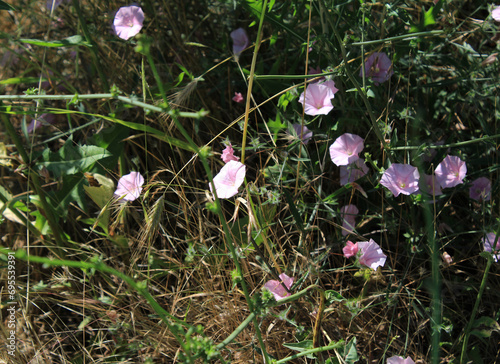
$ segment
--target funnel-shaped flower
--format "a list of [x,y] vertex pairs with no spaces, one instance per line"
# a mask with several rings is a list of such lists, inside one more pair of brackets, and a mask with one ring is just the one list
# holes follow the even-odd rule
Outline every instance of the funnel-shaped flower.
[[121,7],[116,14],[113,23],[112,27],[117,36],[125,40],[127,40],[132,37],[138,34],[142,28],[144,19],[144,14],[141,8],[137,6],[128,6],[126,7]]
[[419,173],[416,167],[406,164],[402,164],[394,163],[385,171],[382,177],[380,182],[383,186],[387,188],[397,197],[401,193],[407,195],[417,192],[419,188],[418,184],[419,180]]
[[405,359],[399,356],[391,356],[393,357],[389,358],[388,357],[387,364],[415,364],[415,363],[409,356]]
[[497,262],[500,260],[500,238],[497,242],[495,246],[496,233],[489,233],[485,235],[485,237],[481,240],[483,241],[484,251],[490,252],[493,256],[494,261]]
[[349,258],[357,255],[359,248],[357,243],[354,243],[350,241],[347,241],[346,245],[343,249],[344,256],[345,258]]
[[355,227],[355,218],[356,216],[359,212],[358,208],[354,205],[352,204],[348,204],[350,205],[343,206],[340,210],[340,214],[343,220],[342,227],[343,227],[342,231],[342,235],[347,235],[353,232],[353,231]]
[[352,163],[346,166],[340,166],[340,183],[342,186],[353,182],[367,174],[368,168],[363,158],[359,158],[359,159]]
[[329,148],[331,158],[334,164],[338,166],[344,165],[348,165],[354,162],[359,159],[358,153],[360,153],[364,147],[363,139],[359,136],[354,134],[345,133],[337,138],[333,144]]
[[[365,76],[371,78],[374,82],[377,85],[386,81],[393,75],[392,64],[389,58],[386,53],[382,52],[375,52],[370,55],[367,59],[365,63]],[[363,68],[360,71],[360,78],[363,74]]]
[[493,19],[498,22],[500,22],[500,6],[492,10],[491,14]]
[[357,244],[360,250],[361,250],[361,254],[359,260],[360,264],[364,265],[371,268],[371,269],[376,270],[380,266],[384,266],[387,256],[383,252],[379,245],[372,239],[367,242],[358,242]]
[[489,179],[485,177],[480,177],[473,181],[469,191],[470,193],[470,198],[479,201],[489,201],[491,198],[491,183]]
[[436,178],[442,188],[450,188],[462,183],[465,177],[467,172],[467,168],[465,162],[458,157],[447,155],[443,160],[437,167],[435,171]]
[[278,276],[281,279],[282,283],[277,280],[270,280],[264,284],[264,288],[268,289],[274,296],[277,302],[278,301],[286,297],[290,296],[290,293],[283,287],[283,283],[289,290],[293,284],[294,278],[287,276],[284,272]]
[[440,187],[439,183],[437,183],[435,175],[430,175],[424,174],[421,178],[419,184],[420,190],[431,195],[432,196],[438,196],[443,194]]
[[[215,186],[218,198],[223,199],[230,198],[238,193],[238,188],[240,187],[244,180],[246,172],[246,167],[242,163],[237,161],[232,160],[227,162],[217,175],[213,178],[213,182]],[[212,184],[209,184],[210,191],[213,193],[212,188]]]
[[138,172],[130,172],[130,173],[121,177],[118,182],[117,188],[113,195],[115,195],[122,200],[129,201],[133,201],[137,199],[140,195],[142,191],[142,186],[144,183],[144,179],[142,175]]
[[296,123],[292,125],[293,128],[298,138],[303,138],[301,139],[304,144],[308,144],[313,135],[313,132],[311,131],[305,126],[302,127],[301,124]]
[[248,47],[249,43],[249,39],[246,32],[243,28],[238,28],[230,33],[233,43],[233,53],[237,56],[246,48]]
[[335,86],[334,81],[326,81],[322,83],[315,83],[309,84],[305,91],[301,94],[299,98],[299,102],[304,106],[304,113],[308,115],[314,116],[319,115],[327,115],[334,107],[331,102],[331,99],[333,99],[335,94],[338,90]]
[[240,158],[236,156],[234,156],[234,150],[231,144],[232,143],[228,143],[226,147],[223,151],[221,157],[222,160],[226,163],[233,160],[234,161],[239,161]]

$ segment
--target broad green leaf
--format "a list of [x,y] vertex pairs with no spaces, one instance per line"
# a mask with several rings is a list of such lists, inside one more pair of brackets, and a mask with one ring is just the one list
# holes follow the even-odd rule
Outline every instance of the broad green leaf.
[[14,7],[7,3],[1,0],[0,1],[0,10],[4,10],[15,11],[16,9]]
[[73,175],[67,175],[62,177],[62,188],[56,192],[55,196],[54,201],[57,201],[57,206],[55,206],[58,216],[65,220],[67,216],[70,204],[75,202],[82,210],[87,211],[87,208],[84,190],[83,191],[84,181],[82,174],[75,174]]
[[45,167],[48,171],[52,173],[55,178],[87,171],[98,161],[112,155],[106,149],[90,145],[75,145],[72,139],[70,137],[64,145],[57,152],[53,152],[47,149],[42,153],[43,161],[36,164],[40,167]]
[[85,191],[95,204],[101,208],[101,212],[99,215],[98,219],[102,227],[106,230],[109,224],[110,212],[107,207],[109,203],[113,196],[115,189],[114,181],[100,174],[94,173],[93,176],[101,186],[88,186],[84,185],[83,187]]
[[340,302],[345,300],[345,299],[341,294],[336,291],[332,290],[326,290],[325,293],[326,305],[330,305],[334,302]]
[[473,322],[473,330],[469,334],[482,338],[489,338],[494,330],[495,331],[500,332],[500,326],[498,322],[494,318],[483,316]]
[[78,46],[82,46],[91,47],[90,43],[86,42],[81,35],[76,35],[61,40],[47,41],[35,39],[19,39],[23,43],[46,47],[63,47]]

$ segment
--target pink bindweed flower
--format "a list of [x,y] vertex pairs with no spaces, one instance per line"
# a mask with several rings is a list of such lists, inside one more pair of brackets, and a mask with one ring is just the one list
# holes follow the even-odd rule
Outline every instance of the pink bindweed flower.
[[356,243],[361,251],[361,254],[359,258],[359,263],[366,266],[372,268],[370,269],[376,270],[380,266],[384,266],[387,256],[383,252],[379,245],[372,239],[368,240],[370,241],[360,242]]
[[389,358],[388,357],[387,364],[415,364],[415,363],[409,356],[405,359],[399,356],[391,356],[393,357]]
[[419,184],[420,190],[431,195],[432,196],[438,196],[443,194],[440,186],[439,183],[437,183],[435,175],[431,175],[423,174],[425,175],[421,176]]
[[[238,188],[240,187],[244,180],[246,172],[246,167],[240,162],[232,160],[228,161],[217,175],[213,178],[213,182],[215,186],[217,196],[221,199],[226,199],[232,197],[238,193]],[[212,185],[210,182],[209,187],[211,192],[213,193],[212,189]]]
[[238,57],[243,50],[246,49],[249,45],[249,39],[246,32],[243,28],[238,28],[230,33],[233,43],[233,53]]
[[302,142],[307,145],[308,143],[311,139],[313,135],[313,132],[311,131],[305,126],[302,127],[301,124],[293,124],[292,126],[296,134],[299,139],[302,137]]
[[137,199],[140,195],[142,191],[142,186],[144,183],[144,179],[142,175],[138,172],[131,172],[128,174],[123,176],[119,179],[116,191],[114,193],[120,200],[133,201]]
[[340,215],[343,220],[342,227],[343,227],[342,231],[342,235],[348,235],[352,233],[355,227],[355,217],[359,212],[358,208],[354,205],[351,204],[344,206],[340,209]]
[[419,189],[418,183],[420,178],[417,168],[407,164],[394,163],[385,171],[380,181],[382,185],[390,190],[396,198],[400,194],[409,195],[418,191]]
[[[375,52],[370,55],[367,59],[365,63],[365,76],[370,78],[374,81],[375,85],[377,85],[386,81],[393,75],[392,64],[389,58],[386,53],[382,52]],[[361,69],[359,76],[362,77],[363,75],[363,69]]]
[[359,158],[354,162],[345,166],[340,166],[340,182],[341,186],[348,184],[346,183],[351,183],[362,177],[367,174],[368,168],[363,158]]
[[331,158],[334,164],[338,166],[344,165],[348,165],[354,162],[359,159],[358,153],[360,153],[364,147],[363,139],[359,136],[354,134],[345,133],[337,138],[333,144],[329,148]]
[[335,94],[338,90],[335,86],[334,81],[326,81],[322,83],[313,83],[309,84],[305,91],[299,96],[299,101],[304,107],[305,114],[313,116],[320,115],[327,115],[334,107],[331,102]]
[[264,284],[264,287],[272,293],[277,301],[278,301],[286,297],[290,296],[290,293],[283,287],[283,283],[287,289],[290,289],[294,282],[294,278],[287,276],[284,272],[278,276],[281,279],[282,283],[277,280],[270,280]]
[[244,99],[241,93],[237,92],[235,92],[235,96],[231,99],[234,101],[238,103],[240,103],[244,101]]
[[443,160],[436,168],[435,173],[438,182],[442,188],[446,188],[453,187],[459,184],[463,183],[463,179],[465,178],[467,172],[467,168],[465,162],[458,157],[447,155]]
[[231,144],[232,143],[228,143],[226,147],[223,151],[221,157],[222,160],[226,163],[227,163],[230,161],[239,161],[240,159],[239,157],[235,156],[234,155],[234,150]]
[[492,10],[491,14],[493,19],[498,22],[500,22],[500,6]]
[[351,241],[347,241],[346,245],[343,249],[344,256],[345,258],[349,258],[357,255],[359,248],[357,243],[352,243]]
[[498,240],[497,241],[495,246],[496,234],[492,232],[485,235],[485,236],[482,240],[484,248],[484,251],[490,252],[493,256],[494,261],[497,262],[500,260],[500,239]]
[[54,124],[56,120],[56,116],[53,114],[47,113],[45,113],[41,115],[36,119],[32,120],[32,122],[28,125],[27,126],[27,130],[28,134],[31,134],[34,130],[38,129],[43,126],[50,125]]
[[491,183],[489,179],[485,177],[479,177],[473,181],[469,191],[470,198],[479,201],[489,201],[491,198]]
[[139,33],[143,26],[144,16],[143,10],[140,7],[132,5],[132,6],[121,7],[116,14],[113,23],[112,28],[118,37],[122,39],[127,40],[132,37],[133,37]]

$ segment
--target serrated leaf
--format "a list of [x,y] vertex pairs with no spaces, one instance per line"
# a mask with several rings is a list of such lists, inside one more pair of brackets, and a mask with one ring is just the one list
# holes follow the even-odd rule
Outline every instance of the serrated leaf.
[[47,41],[35,39],[19,39],[23,43],[39,46],[48,47],[61,47],[78,46],[82,46],[91,47],[90,43],[86,42],[81,35],[76,35],[61,40]]

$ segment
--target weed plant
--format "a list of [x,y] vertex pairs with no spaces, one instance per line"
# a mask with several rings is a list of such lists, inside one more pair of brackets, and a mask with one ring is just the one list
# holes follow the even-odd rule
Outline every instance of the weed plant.
[[1,362],[13,363],[286,363],[500,363],[499,190],[499,20],[494,5],[483,1],[243,0],[144,0],[134,4],[111,0],[0,1],[0,179],[0,267]]

